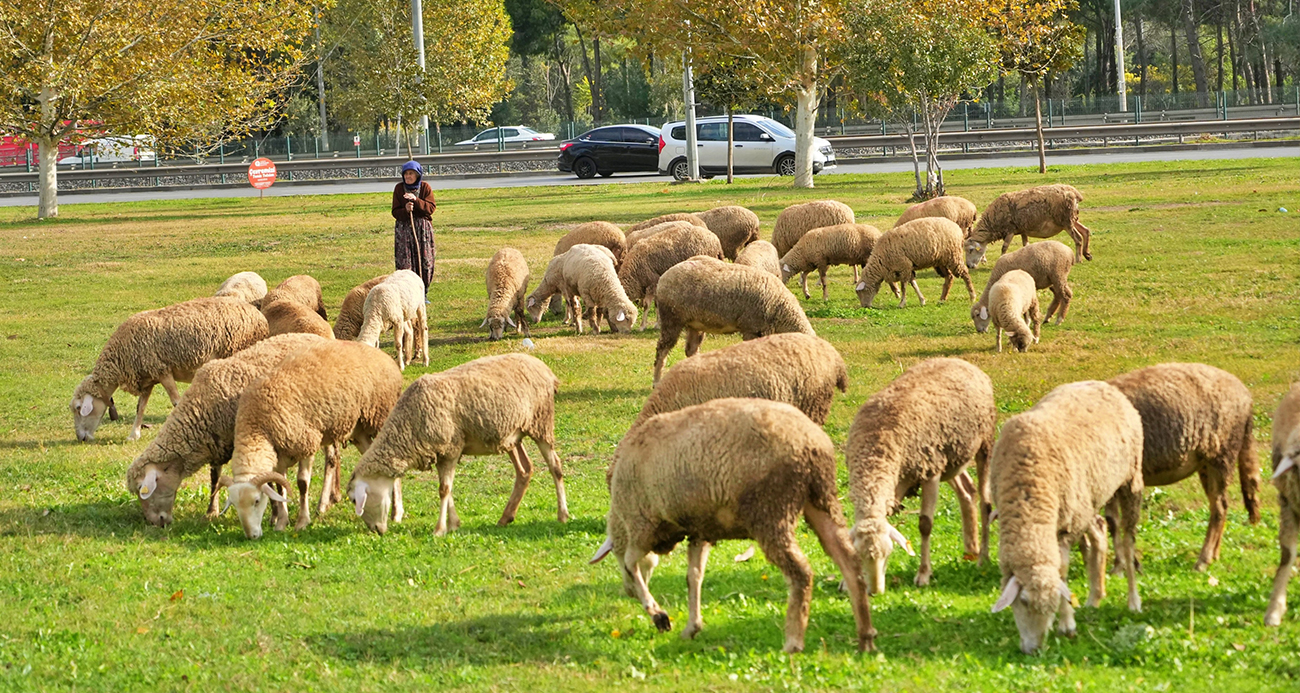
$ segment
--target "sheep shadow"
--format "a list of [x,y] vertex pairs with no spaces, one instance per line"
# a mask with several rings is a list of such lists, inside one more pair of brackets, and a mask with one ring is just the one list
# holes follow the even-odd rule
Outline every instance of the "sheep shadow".
[[[590,517],[571,518],[568,523],[559,523],[553,517],[549,520],[517,521],[505,526],[498,526],[494,521],[463,525],[454,532],[497,539],[507,539],[517,541],[542,541],[562,537],[582,535],[604,537],[606,529],[604,518]],[[432,526],[428,531],[432,535]]]

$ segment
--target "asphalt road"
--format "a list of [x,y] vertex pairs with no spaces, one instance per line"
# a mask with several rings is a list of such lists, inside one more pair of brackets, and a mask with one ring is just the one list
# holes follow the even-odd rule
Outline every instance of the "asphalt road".
[[[1131,162],[1217,160],[1289,157],[1300,157],[1300,146],[1292,145],[1257,148],[1165,151],[1158,150],[1049,155],[1049,165],[1070,165]],[[581,185],[601,185],[660,181],[667,182],[669,177],[650,174],[619,174],[611,177],[582,180],[558,172],[554,175],[513,175],[465,178],[431,177],[427,179],[435,190],[536,186]],[[87,203],[206,198],[257,197],[259,192],[248,187],[223,189],[167,190],[115,193],[60,193],[59,205]],[[324,183],[317,185],[274,186],[266,191],[267,196],[338,194],[390,192],[395,181],[364,181],[352,183]],[[1014,153],[986,158],[946,160],[943,165],[949,171],[975,168],[1037,166],[1037,155],[1032,153]],[[831,174],[905,172],[913,169],[909,161],[841,165]],[[37,204],[37,196],[0,198],[0,206],[30,206]]]

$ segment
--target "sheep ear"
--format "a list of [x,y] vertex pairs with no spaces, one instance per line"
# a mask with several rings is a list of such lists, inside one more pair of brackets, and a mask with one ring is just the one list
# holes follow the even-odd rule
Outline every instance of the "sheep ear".
[[218,488],[228,488],[234,484],[233,479],[228,476],[221,476],[218,481]]
[[1287,456],[1280,461],[1275,469],[1271,478],[1276,479],[1288,470],[1295,466],[1295,461],[1293,457]]
[[990,523],[997,520],[999,516],[999,510],[995,508],[990,512],[989,519]]
[[364,481],[356,480],[354,482],[352,494],[355,505],[355,512],[357,516],[363,516],[367,495],[367,485]]
[[82,416],[88,416],[92,413],[94,404],[94,398],[90,395],[86,395],[80,405],[79,414]]
[[485,317],[484,321],[480,324],[480,329],[486,326],[489,319]]
[[589,560],[589,564],[596,564],[612,551],[613,547],[612,538],[607,536],[603,544],[598,549],[594,556]]
[[1013,575],[1008,581],[1000,596],[993,606],[991,611],[994,613],[1000,612],[1012,604],[1015,599],[1019,596],[1021,589],[1018,579]]
[[227,497],[218,514],[219,515],[223,514],[229,509],[232,504],[232,500],[227,493]]
[[889,538],[895,543],[906,551],[909,556],[914,556],[915,554],[911,545],[904,535],[891,525],[887,525]]
[[1073,601],[1073,596],[1067,584],[1064,580],[1061,580],[1058,585],[1058,590],[1062,598],[1068,601]]
[[261,491],[274,501],[281,502],[286,502],[286,498],[273,489],[269,482],[266,482],[260,487]]
[[536,298],[530,296],[527,301],[527,307],[531,308],[532,307],[536,304]]
[[516,323],[512,320],[510,316],[506,315],[506,322],[508,326],[513,328],[517,327]]
[[620,310],[617,315],[615,319],[616,322],[621,322],[626,320],[626,314],[624,311]]
[[158,472],[157,468],[150,465],[141,483],[138,494],[140,499],[144,500],[149,498],[157,488],[157,482]]
[[860,281],[855,287],[855,291],[861,291],[866,289],[866,281]]
[[787,272],[792,272],[792,271],[791,267],[787,264],[783,264],[783,269]]
[[110,421],[115,422],[119,421],[120,417],[116,407],[114,399],[110,397],[109,401],[108,410]]

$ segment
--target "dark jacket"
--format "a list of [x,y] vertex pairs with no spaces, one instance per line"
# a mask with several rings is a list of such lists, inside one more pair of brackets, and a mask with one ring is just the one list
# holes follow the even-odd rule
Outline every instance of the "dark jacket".
[[398,221],[408,221],[412,213],[417,218],[431,219],[432,214],[436,208],[433,192],[431,187],[427,182],[421,181],[418,194],[418,199],[414,201],[414,207],[412,212],[408,213],[405,207],[407,201],[404,196],[406,192],[404,183],[399,182],[394,189],[392,204],[392,216]]

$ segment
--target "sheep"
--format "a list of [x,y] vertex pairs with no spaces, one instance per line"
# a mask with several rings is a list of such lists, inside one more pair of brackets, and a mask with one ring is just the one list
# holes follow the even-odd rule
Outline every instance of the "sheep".
[[218,297],[226,296],[239,298],[250,303],[256,303],[267,295],[267,286],[265,280],[255,272],[251,271],[238,272],[225,280],[214,295]]
[[[548,298],[559,293],[566,304],[566,323],[575,318],[578,298],[582,298],[586,303],[585,311],[589,313],[594,330],[599,333],[598,308],[603,307],[611,312],[610,323],[616,331],[627,331],[636,317],[636,308],[623,294],[613,267],[613,254],[607,247],[589,244],[579,244],[551,260],[542,281],[528,298],[525,305],[528,317],[535,322],[539,321]],[[582,334],[581,315],[576,315],[578,333]]]
[[672,213],[662,215],[646,220],[634,224],[627,229],[627,233],[630,233],[653,227],[665,223],[682,221],[687,222],[695,226],[707,228],[707,224],[696,213]]
[[985,210],[965,241],[966,266],[972,269],[983,261],[989,244],[999,239],[1003,240],[1002,253],[1006,254],[1014,236],[1019,235],[1022,240],[1022,247],[1027,245],[1028,237],[1049,238],[1065,229],[1076,244],[1075,261],[1093,259],[1089,250],[1091,230],[1079,222],[1078,204],[1084,197],[1075,187],[1062,184],[1053,184],[1004,194],[995,199]]
[[268,334],[272,336],[290,333],[303,333],[312,334],[331,339],[335,338],[328,322],[307,308],[296,302],[288,300],[279,300],[262,308],[262,312],[268,323]]
[[384,281],[372,288],[366,298],[363,307],[363,320],[355,340],[373,347],[378,347],[382,333],[391,327],[394,331],[394,343],[399,369],[404,371],[405,367],[417,357],[423,356],[423,365],[428,366],[428,340],[427,311],[424,299],[424,284],[418,275],[409,270],[397,270]]
[[786,207],[778,216],[774,225],[772,243],[780,256],[784,256],[806,232],[816,228],[855,223],[855,217],[851,208],[840,202],[832,200],[820,200]]
[[838,567],[846,583],[857,628],[859,651],[872,650],[875,631],[871,625],[869,602],[844,523],[837,492],[834,447],[823,430],[790,404],[757,399],[723,398],[655,416],[632,428],[618,446],[609,479],[610,497],[606,539],[591,560],[593,564],[612,552],[623,576],[624,591],[639,600],[660,632],[672,629],[669,617],[650,594],[647,584],[660,555],[669,553],[681,540],[689,538],[688,598],[689,618],[681,636],[692,639],[703,627],[700,606],[701,585],[709,549],[720,539],[756,539],[769,561],[784,573],[789,591],[785,625],[785,652],[802,652],[813,583],[808,561],[799,548],[793,533],[802,514]]
[[1142,417],[1144,439],[1142,471],[1144,486],[1162,486],[1177,482],[1193,474],[1198,474],[1210,508],[1208,528],[1201,553],[1195,565],[1196,571],[1203,571],[1218,558],[1227,517],[1228,500],[1226,489],[1236,465],[1243,501],[1251,523],[1257,523],[1260,515],[1258,494],[1260,475],[1253,441],[1253,400],[1250,392],[1238,378],[1223,370],[1199,363],[1166,363],[1143,368],[1112,378],[1109,383],[1123,392]]
[[136,416],[127,438],[132,441],[139,438],[148,401],[154,386],[161,383],[175,407],[180,398],[177,383],[190,381],[198,367],[211,360],[226,357],[269,336],[267,322],[257,308],[241,299],[230,297],[213,297],[195,299],[159,309],[137,313],[121,324],[108,339],[91,371],[75,388],[70,403],[77,439],[91,441],[107,410],[116,420],[116,409],[112,405],[113,393],[119,389],[138,397]]
[[271,305],[277,301],[286,300],[294,301],[315,312],[323,319],[329,320],[323,300],[321,286],[316,279],[308,275],[295,275],[284,280],[273,290],[266,294],[258,305],[264,307]]
[[974,316],[977,331],[985,333],[990,322],[997,330],[997,352],[1002,353],[1002,340],[1004,331],[1010,334],[1010,341],[1017,351],[1026,352],[1030,342],[1038,343],[1043,320],[1033,277],[1023,270],[1014,269],[1004,274],[985,291],[985,303]]
[[695,228],[709,230],[701,223],[697,224],[681,220],[669,221],[628,232],[627,237],[627,251],[630,251],[638,243],[665,231]]
[[[296,529],[302,530],[311,522],[307,498],[314,454],[319,449],[352,441],[364,455],[402,392],[402,371],[383,352],[371,346],[355,342],[328,340],[299,349],[262,377],[250,384],[238,399],[230,477],[223,477],[219,483],[227,489],[227,502],[236,508],[245,535],[252,540],[262,536],[262,519],[269,500],[282,504],[287,500],[271,487],[272,482],[290,486],[285,474],[290,467],[297,466],[297,486],[300,504]],[[274,527],[280,532],[287,526],[288,512],[279,512]]]
[[1055,616],[1061,616],[1057,631],[1072,637],[1076,632],[1072,596],[1066,583],[1071,545],[1081,541],[1088,569],[1090,590],[1086,606],[1096,607],[1105,595],[1106,527],[1096,511],[1111,500],[1122,513],[1115,551],[1128,581],[1128,608],[1135,613],[1142,609],[1136,582],[1135,543],[1142,489],[1143,420],[1121,391],[1101,381],[1085,381],[1056,387],[1029,410],[1009,419],[1003,426],[989,461],[993,500],[1000,514],[999,559],[1002,576],[1001,594],[991,609],[996,613],[1012,605],[1023,653],[1039,650]]
[[906,289],[901,283],[910,283],[921,304],[926,304],[916,282],[915,273],[917,269],[932,267],[945,279],[940,300],[946,301],[954,275],[962,277],[972,301],[976,298],[968,270],[961,262],[961,230],[953,221],[943,218],[932,217],[915,220],[885,232],[875,243],[860,282],[855,287],[861,306],[871,308],[882,281],[899,281],[900,308],[905,307]]
[[760,228],[760,221],[757,215],[745,207],[734,205],[726,205],[695,214],[719,239],[726,259],[736,261],[738,251],[759,238]]
[[536,443],[555,481],[558,508],[557,519],[562,523],[569,521],[561,461],[555,450],[554,423],[555,396],[560,382],[545,364],[537,358],[521,353],[480,358],[443,372],[421,376],[403,392],[383,428],[355,468],[347,489],[357,512],[371,530],[384,535],[390,513],[400,522],[401,506],[400,479],[408,470],[435,467],[440,478],[440,511],[435,537],[461,526],[452,497],[452,482],[460,457],[506,453],[517,471],[514,488],[498,525],[503,527],[513,521],[532,474],[532,463],[521,441],[525,435]]
[[372,288],[388,278],[389,274],[383,274],[375,277],[351,289],[344,299],[340,307],[334,328],[334,337],[338,339],[352,341],[356,336],[364,317],[363,312],[365,300]]
[[285,334],[268,338],[226,358],[209,361],[195,372],[192,383],[162,426],[157,436],[133,462],[126,472],[127,491],[138,498],[146,521],[162,528],[171,523],[176,492],[183,480],[198,472],[205,464],[211,467],[211,491],[209,497],[208,518],[216,517],[217,509],[217,493],[221,467],[229,461],[233,452],[235,422],[238,399],[246,386],[269,371],[297,350],[319,342],[320,337],[310,334]]
[[631,246],[619,271],[619,278],[627,297],[643,311],[641,329],[645,329],[645,313],[654,299],[659,278],[671,267],[694,256],[701,255],[722,259],[721,243],[716,236],[703,227],[693,227],[682,224],[666,230],[635,246]]
[[582,244],[592,244],[607,247],[613,253],[616,265],[620,264],[627,247],[627,242],[624,232],[614,224],[603,221],[593,221],[578,225],[558,241],[554,249],[553,256],[561,255],[575,245]]
[[893,226],[896,227],[919,218],[940,217],[949,219],[958,225],[963,231],[964,237],[969,235],[977,217],[977,209],[974,203],[964,198],[956,196],[941,196],[912,205],[905,210]]
[[1066,246],[1056,241],[1042,241],[1001,256],[994,265],[983,293],[971,308],[971,316],[979,333],[986,332],[989,319],[987,310],[989,290],[1005,274],[1013,270],[1022,270],[1028,273],[1034,280],[1036,290],[1051,288],[1053,299],[1044,317],[1044,321],[1050,319],[1053,314],[1057,315],[1056,325],[1061,324],[1068,309],[1073,293],[1068,283],[1069,273],[1074,263],[1073,252]]
[[[918,362],[863,404],[850,427],[845,454],[855,518],[850,535],[864,567],[869,591],[874,595],[886,590],[886,563],[895,543],[912,553],[911,545],[885,517],[901,509],[901,499],[919,489],[921,496],[919,527],[921,538],[921,561],[914,580],[917,586],[928,586],[933,575],[930,552],[932,526],[941,483],[947,482],[958,495],[966,559],[987,558],[987,497],[975,487],[966,469],[973,460],[982,484],[987,480],[986,464],[994,443],[997,413],[991,380],[982,370],[961,359],[936,358]],[[981,513],[981,538],[976,538],[976,509],[978,494]]]
[[734,260],[735,264],[748,265],[770,273],[779,278],[782,274],[779,257],[774,246],[769,242],[761,240],[756,240],[745,246],[743,250],[739,252]]
[[790,277],[798,272],[805,299],[810,297],[807,287],[807,274],[813,270],[817,269],[823,292],[823,301],[828,298],[826,275],[828,266],[846,264],[853,266],[854,282],[858,281],[858,266],[866,264],[876,242],[882,234],[876,227],[866,224],[849,223],[808,230],[781,259],[782,283],[788,282]]
[[754,267],[724,263],[714,257],[695,256],[670,268],[659,281],[656,302],[660,325],[653,379],[657,385],[667,355],[676,344],[683,328],[687,331],[685,350],[687,358],[695,354],[706,332],[725,334],[740,332],[744,341],[776,333],[797,332],[815,336],[813,329],[797,300],[776,277]]
[[[486,273],[486,284],[488,296],[488,312],[480,328],[487,327],[491,341],[501,340],[506,325],[515,328],[517,333],[521,332],[527,337],[531,337],[525,316],[524,303],[529,277],[529,268],[523,255],[516,249],[507,247],[500,250],[489,261]],[[511,312],[518,320],[518,324],[510,319]]]
[[848,382],[847,367],[842,357],[829,342],[814,336],[794,332],[772,335],[726,347],[681,361],[668,370],[651,394],[633,425],[637,425],[655,415],[677,410],[713,399],[729,397],[754,397],[788,403],[799,409],[815,423],[822,426],[828,417],[835,389],[845,393]]
[[1275,575],[1270,601],[1265,616],[1265,626],[1279,626],[1286,611],[1286,592],[1296,559],[1297,535],[1300,528],[1300,471],[1295,470],[1296,460],[1300,455],[1300,382],[1292,386],[1279,403],[1273,422],[1272,445],[1273,483],[1278,491],[1280,511],[1278,538],[1280,553],[1279,566]]

